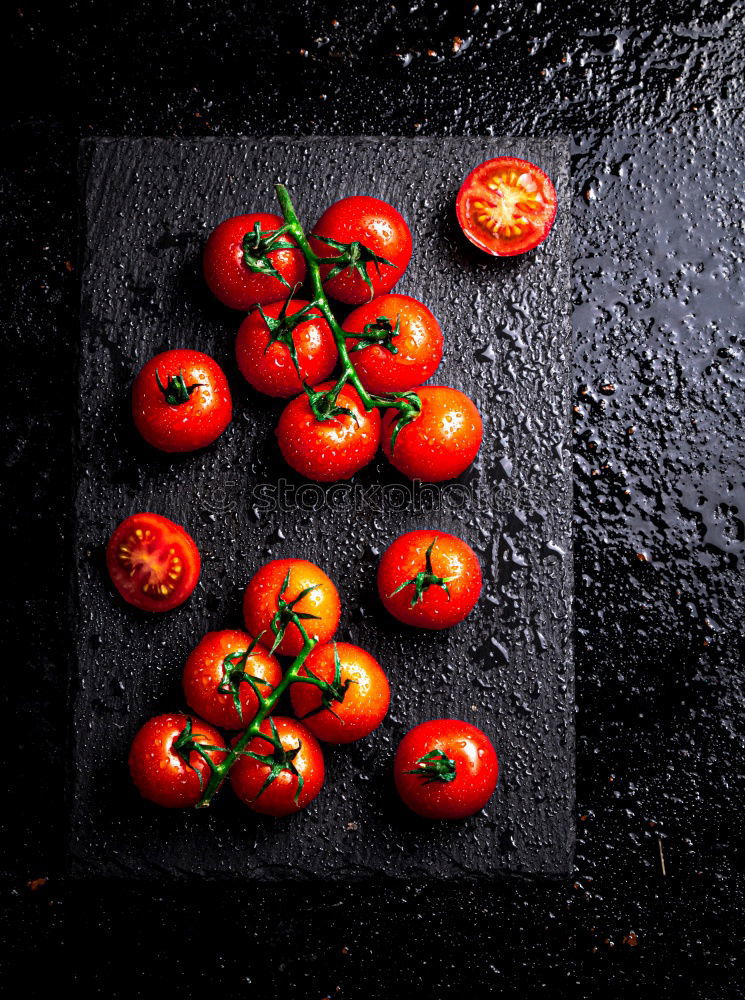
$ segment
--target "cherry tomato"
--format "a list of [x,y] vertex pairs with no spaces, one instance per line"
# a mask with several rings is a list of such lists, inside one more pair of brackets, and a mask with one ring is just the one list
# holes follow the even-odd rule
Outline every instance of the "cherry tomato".
[[458,819],[466,817],[481,810],[495,791],[499,770],[498,758],[490,741],[482,731],[469,723],[452,719],[439,719],[418,725],[406,734],[399,746],[394,759],[394,779],[397,790],[404,803],[414,812],[429,819]]
[[531,250],[545,240],[554,222],[557,206],[556,191],[549,177],[537,166],[527,161],[513,157],[500,157],[483,162],[467,176],[457,196],[456,210],[459,223],[465,235],[475,245],[493,256],[513,256]]
[[211,291],[222,303],[231,308],[246,311],[258,304],[264,305],[288,298],[294,288],[304,281],[306,273],[305,259],[289,234],[275,235],[284,222],[280,216],[266,213],[253,213],[229,218],[218,225],[208,238],[203,256],[203,271],[206,282]]
[[378,567],[377,584],[382,603],[395,618],[409,625],[430,629],[444,629],[461,622],[472,610],[479,598],[482,587],[482,574],[478,558],[471,548],[457,536],[436,530],[417,530],[400,535],[384,552]]
[[322,692],[318,687],[308,683],[298,682],[291,684],[290,695],[293,711],[320,740],[336,744],[350,743],[368,735],[380,725],[388,710],[390,699],[390,690],[387,678],[378,662],[365,650],[345,642],[335,642],[316,646],[305,661],[299,674],[318,678],[326,682],[333,688],[333,692]]
[[[380,444],[381,432],[381,418],[377,409],[366,411],[357,392],[352,386],[345,385],[338,395],[335,408],[340,410],[322,420],[316,419],[306,394],[297,397],[285,406],[275,432],[283,458],[295,471],[311,480],[329,482],[350,478],[374,458]],[[315,392],[323,392],[333,387],[332,381],[316,387]]]
[[135,426],[144,439],[152,446],[169,453],[187,452],[207,446],[223,433],[232,418],[232,401],[226,377],[221,369],[211,357],[198,351],[177,349],[164,352],[150,359],[141,369],[134,382],[132,392],[132,410]]
[[[257,308],[241,323],[236,340],[236,357],[240,371],[254,389],[273,397],[288,397],[303,392],[303,382],[314,384],[323,380],[333,371],[338,357],[332,329],[318,311],[311,308],[308,301],[295,299],[287,302],[269,304],[262,312]],[[289,348],[292,342],[300,372],[300,378]]]
[[186,601],[195,589],[200,574],[201,562],[196,543],[183,527],[160,515],[144,512],[132,515],[119,524],[109,540],[106,556],[108,570],[115,587],[124,600],[142,610],[160,612],[171,610]]
[[392,448],[392,435],[398,416],[398,410],[387,409],[383,422],[382,444],[385,455],[395,468],[410,478],[430,482],[437,482],[457,477],[472,463],[480,448],[483,432],[482,420],[476,407],[469,397],[456,389],[440,386],[424,386],[417,390],[422,405],[421,412],[409,423],[402,427]]
[[[259,735],[250,741],[246,748],[250,752],[264,756],[272,754],[274,761],[273,767],[247,756],[240,756],[229,771],[231,786],[238,797],[255,812],[277,817],[293,814],[304,808],[319,794],[324,782],[325,770],[322,750],[314,735],[302,723],[287,717],[275,717],[273,721],[281,750]],[[271,720],[265,720],[260,727],[262,733],[272,737]],[[265,784],[271,776],[270,784]]]
[[[290,606],[300,616],[309,635],[317,637],[320,642],[327,642],[333,637],[339,622],[341,610],[338,592],[330,578],[315,564],[301,559],[278,559],[270,562],[261,567],[249,582],[244,593],[243,606],[244,619],[248,632],[259,640],[265,648],[271,649],[275,638],[271,625],[276,613]],[[283,639],[276,648],[277,654],[295,657],[305,645],[301,633],[291,622],[286,628]]]
[[443,351],[443,335],[437,320],[426,306],[409,296],[389,293],[355,309],[346,319],[342,329],[349,332],[367,333],[369,338],[380,338],[381,333],[388,336],[380,343],[364,347],[365,339],[349,340],[350,357],[364,387],[371,393],[389,393],[409,390],[420,385],[433,375],[440,363]]
[[131,746],[129,757],[129,766],[132,780],[143,797],[159,805],[171,808],[197,805],[211,774],[209,766],[197,750],[193,749],[194,743],[205,747],[205,753],[217,766],[226,758],[227,750],[223,738],[214,728],[197,718],[181,714],[163,714],[150,719],[137,733]]
[[359,304],[369,301],[375,296],[390,291],[406,270],[412,254],[412,237],[405,220],[394,207],[377,198],[365,196],[352,196],[340,200],[329,207],[316,224],[310,239],[311,248],[320,258],[330,258],[345,255],[346,262],[321,264],[321,273],[324,289],[329,296],[348,304]]
[[228,729],[238,729],[251,722],[259,707],[258,698],[250,682],[243,679],[246,675],[254,679],[258,691],[263,695],[269,695],[282,679],[282,671],[277,659],[259,645],[246,655],[252,643],[250,635],[237,630],[207,632],[190,654],[185,664],[183,686],[187,703],[197,713],[213,725]]

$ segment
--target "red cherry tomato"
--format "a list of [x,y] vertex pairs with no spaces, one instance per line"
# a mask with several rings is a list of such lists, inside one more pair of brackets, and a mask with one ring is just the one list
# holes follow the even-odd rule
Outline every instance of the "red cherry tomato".
[[292,683],[290,694],[293,711],[320,740],[337,744],[350,743],[368,735],[380,725],[388,710],[390,699],[390,690],[387,678],[378,662],[366,651],[350,643],[337,642],[316,646],[306,660],[299,675],[315,677],[327,682],[333,688],[333,692],[322,692],[317,686],[301,682]]
[[208,757],[218,766],[226,758],[227,750],[223,738],[216,730],[199,719],[181,714],[164,714],[150,719],[135,736],[129,755],[129,766],[132,780],[143,797],[159,805],[171,808],[193,806],[199,801],[211,774],[209,766],[197,750],[192,748],[195,743],[203,746]]
[[[248,756],[240,756],[229,771],[231,786],[238,797],[255,812],[276,817],[286,816],[301,810],[317,797],[324,783],[325,768],[322,750],[314,735],[301,723],[291,718],[274,717],[275,731],[281,745],[281,750],[259,735],[250,741],[246,748],[251,753],[273,756],[276,773],[270,783],[265,784],[272,774],[273,767]],[[260,728],[262,733],[272,736],[271,722],[265,719]]]
[[556,191],[549,177],[538,167],[527,161],[513,157],[500,157],[483,162],[467,176],[457,196],[456,210],[459,223],[465,235],[475,245],[493,256],[513,256],[531,250],[545,240],[554,222],[557,206]]
[[[244,593],[243,606],[244,619],[248,632],[259,640],[269,650],[275,642],[271,624],[282,602],[299,614],[309,635],[317,637],[320,642],[328,642],[333,636],[339,623],[341,608],[337,589],[328,576],[315,564],[301,559],[280,559],[269,562],[260,568],[249,582]],[[276,650],[277,654],[295,657],[305,645],[301,633],[294,624],[289,624]],[[302,620],[302,615],[312,616]]]
[[421,412],[400,430],[393,447],[391,445],[392,433],[398,417],[398,410],[387,409],[383,422],[382,444],[385,455],[395,468],[410,478],[430,482],[436,482],[456,478],[473,462],[481,445],[483,430],[480,414],[473,402],[463,393],[453,388],[440,386],[424,386],[416,391],[422,402]]
[[134,382],[132,392],[132,410],[135,426],[144,439],[152,446],[169,453],[189,452],[210,445],[225,430],[232,417],[232,402],[227,380],[222,370],[212,358],[198,351],[177,349],[164,352],[150,359],[141,369]]
[[490,741],[482,731],[467,722],[450,719],[440,719],[421,724],[408,732],[399,745],[394,762],[394,779],[397,790],[404,803],[414,812],[429,819],[458,819],[466,817],[481,810],[495,791],[499,770],[498,758]]
[[[255,310],[241,323],[236,340],[236,357],[240,371],[254,389],[273,397],[288,397],[303,392],[303,383],[316,384],[330,375],[338,359],[333,333],[329,325],[317,310],[311,309],[309,301],[294,299],[288,302],[269,304],[263,311]],[[290,341],[295,352],[300,373],[300,378],[290,351]]]
[[440,363],[443,351],[443,335],[437,320],[426,306],[409,296],[392,294],[382,296],[354,310],[346,319],[342,329],[349,332],[367,333],[371,338],[389,332],[384,343],[358,348],[365,343],[364,339],[348,341],[351,359],[364,387],[371,393],[389,393],[409,390],[420,385],[433,375]]
[[[329,482],[350,478],[374,458],[380,444],[381,430],[381,418],[377,409],[366,411],[357,392],[352,386],[345,385],[337,397],[336,406],[350,412],[340,412],[321,420],[317,419],[305,394],[291,401],[282,412],[276,431],[277,440],[284,459],[295,471],[311,480]],[[315,391],[323,392],[334,387],[331,381],[316,387]]]
[[219,224],[207,240],[203,260],[203,271],[206,282],[211,291],[222,303],[231,308],[246,311],[258,304],[263,305],[288,298],[295,287],[304,281],[306,273],[305,259],[292,238],[287,233],[277,237],[276,232],[284,224],[281,216],[265,213],[254,213],[232,217]]
[[119,524],[109,540],[106,556],[108,570],[114,586],[125,601],[143,610],[158,612],[168,611],[183,603],[194,591],[200,575],[201,562],[196,543],[183,527],[160,515],[144,512],[132,515]]
[[[406,270],[412,254],[412,237],[405,220],[394,207],[376,197],[352,196],[340,200],[329,207],[316,224],[310,239],[311,248],[321,258],[340,257],[348,247],[347,264],[321,264],[321,273],[325,292],[339,301],[349,304],[359,304],[369,301],[375,296],[390,291]],[[373,256],[384,259],[375,261]]]
[[239,729],[251,722],[259,707],[258,698],[250,682],[242,678],[246,675],[254,679],[258,690],[262,695],[269,695],[282,679],[282,670],[277,660],[265,649],[259,646],[246,655],[252,643],[250,635],[237,630],[207,632],[190,654],[185,665],[183,680],[184,694],[189,707],[213,725],[228,729]]
[[479,598],[482,587],[482,574],[478,558],[471,548],[457,536],[436,530],[418,530],[403,534],[386,549],[378,566],[377,584],[382,603],[395,618],[409,625],[430,629],[444,629],[461,622],[472,610]]

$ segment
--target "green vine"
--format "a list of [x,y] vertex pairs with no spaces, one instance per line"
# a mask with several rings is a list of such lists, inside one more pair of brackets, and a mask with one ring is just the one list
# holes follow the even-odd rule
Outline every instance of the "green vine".
[[[220,764],[214,762],[209,752],[223,749],[199,743],[192,735],[190,719],[174,745],[176,751],[188,764],[191,751],[197,752],[209,769],[209,778],[204,788],[201,770],[195,768],[203,792],[196,808],[208,808],[239,756],[247,756],[267,766],[269,773],[257,797],[269,786],[282,771],[287,770],[299,777],[292,761],[301,747],[285,750],[270,716],[282,696],[293,683],[309,683],[319,688],[324,703],[339,699],[338,677],[330,684],[311,673],[300,674],[301,667],[319,640],[309,635],[302,622],[316,616],[294,610],[297,603],[314,588],[307,588],[291,601],[285,601],[284,595],[291,579],[288,571],[278,594],[276,611],[270,626],[275,638],[272,651],[279,645],[289,625],[295,625],[303,639],[303,646],[276,687],[267,691],[261,691],[258,684],[267,684],[245,672],[245,664],[261,638],[256,638],[247,651],[227,656],[223,663],[224,678],[219,689],[238,696],[232,680],[244,680],[250,683],[258,702],[258,711]],[[258,754],[245,748],[257,736],[272,746],[271,754]],[[267,735],[260,727],[269,718],[271,732]],[[299,796],[303,784],[299,779],[295,799]]]
[[[421,401],[415,392],[411,391],[394,394],[373,395],[368,392],[362,384],[350,358],[346,342],[348,338],[359,339],[360,335],[344,331],[334,315],[323,287],[320,268],[321,264],[333,264],[331,275],[350,268],[356,270],[366,281],[373,293],[367,269],[368,263],[392,265],[383,258],[378,257],[359,243],[343,244],[323,239],[340,252],[336,257],[320,258],[313,250],[298,218],[289,194],[284,185],[278,184],[275,188],[285,223],[277,232],[278,237],[286,233],[290,234],[305,257],[313,291],[312,306],[317,307],[333,332],[342,371],[340,377],[332,388],[320,393],[304,386],[311,409],[319,421],[349,410],[335,407],[339,394],[346,384],[351,384],[356,390],[365,409],[396,409],[400,412],[391,437],[392,448],[401,429],[417,417],[421,409]],[[398,332],[398,327],[391,329],[389,320],[384,324],[381,317],[378,326],[364,332],[362,336],[370,344],[379,342],[394,354],[396,349],[391,340]]]

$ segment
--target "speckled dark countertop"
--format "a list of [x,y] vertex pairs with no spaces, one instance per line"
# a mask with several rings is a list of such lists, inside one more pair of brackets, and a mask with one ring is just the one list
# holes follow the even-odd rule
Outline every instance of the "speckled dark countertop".
[[[2,972],[26,974],[26,995],[40,995],[44,966],[77,984],[80,995],[137,996],[136,973],[181,995],[328,997],[465,996],[688,996],[705,1000],[741,996],[742,817],[743,481],[743,127],[740,121],[745,53],[742,3],[400,5],[273,2],[270,16],[257,3],[164,3],[58,3],[52,16],[26,4],[13,15],[15,85],[5,91],[5,269],[4,464],[11,487],[2,497],[6,575],[11,583],[5,663],[4,751],[12,767],[2,823],[9,828],[2,858]],[[578,762],[578,848],[575,879],[565,884],[384,888],[294,887],[290,893],[234,889],[166,890],[66,883],[61,875],[68,641],[64,595],[73,358],[77,330],[76,161],[79,137],[100,134],[569,134],[573,138]],[[34,891],[24,883],[46,877]]]

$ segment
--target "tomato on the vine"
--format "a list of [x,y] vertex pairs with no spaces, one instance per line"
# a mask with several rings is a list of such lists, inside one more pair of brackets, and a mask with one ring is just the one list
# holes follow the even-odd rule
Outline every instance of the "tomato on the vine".
[[203,270],[205,280],[212,293],[225,305],[234,309],[248,311],[258,304],[264,305],[288,298],[294,289],[304,281],[306,273],[305,259],[292,237],[285,233],[277,234],[284,223],[282,217],[269,213],[251,213],[230,218],[219,224],[208,238],[204,251]]
[[135,379],[132,390],[132,412],[135,426],[144,439],[152,446],[169,453],[186,452],[206,447],[222,434],[232,418],[232,400],[226,377],[217,363],[207,355],[196,350],[176,349],[163,352],[146,362]]
[[327,642],[333,637],[339,622],[341,611],[339,595],[334,583],[318,566],[306,560],[289,558],[270,561],[261,567],[250,580],[244,593],[243,612],[247,631],[269,650],[273,646],[276,634],[272,627],[273,622],[276,629],[285,628],[284,635],[275,650],[280,655],[297,656],[305,644],[302,635],[294,623],[288,623],[290,612],[297,613],[309,635],[317,637],[320,642]]
[[513,256],[531,250],[545,240],[554,222],[557,206],[556,191],[549,177],[536,165],[515,157],[499,157],[480,164],[466,178],[457,196],[456,210],[459,223],[466,237],[480,249],[494,256]]
[[265,696],[269,695],[282,679],[282,671],[277,659],[260,645],[249,652],[253,640],[247,633],[236,630],[223,630],[206,633],[186,660],[183,677],[183,688],[187,703],[197,714],[213,725],[228,729],[238,729],[249,724],[260,706],[256,691]]
[[339,258],[320,265],[324,291],[331,297],[348,304],[362,304],[391,289],[402,276],[410,260],[412,252],[412,240],[409,228],[402,216],[393,206],[377,198],[366,196],[352,196],[340,200],[330,206],[317,222],[309,240],[312,249],[319,258]]
[[417,530],[400,535],[384,552],[378,567],[377,586],[382,603],[393,616],[405,624],[430,629],[444,629],[463,621],[478,601],[482,587],[482,575],[479,561],[473,550],[461,539],[454,535],[436,530]]
[[359,340],[349,339],[348,346],[350,357],[364,387],[371,393],[389,393],[409,390],[420,385],[433,375],[440,363],[443,352],[443,334],[438,322],[426,306],[410,296],[389,293],[355,309],[342,324],[345,331],[362,335]]
[[[288,403],[281,415],[276,430],[277,440],[284,459],[296,472],[314,481],[330,482],[349,478],[374,459],[380,444],[381,432],[381,418],[377,409],[366,411],[358,393],[351,385],[344,385],[339,393],[335,405],[324,419],[317,418],[305,393]],[[331,381],[315,387],[314,394],[320,394],[334,387]]]
[[303,383],[314,384],[328,377],[333,370],[338,358],[333,332],[321,313],[306,300],[292,299],[284,302],[272,303],[263,309],[259,307],[248,315],[240,326],[235,345],[236,357],[240,371],[251,386],[258,391],[273,397],[287,397],[296,395],[303,391]]
[[260,731],[267,737],[275,737],[281,746],[276,746],[263,736],[255,736],[244,749],[248,753],[272,757],[272,763],[257,760],[253,757],[241,754],[231,768],[229,774],[231,786],[236,795],[255,812],[276,817],[286,816],[301,810],[317,797],[324,783],[325,769],[322,750],[316,738],[303,724],[292,718],[278,716],[261,723]]
[[134,784],[143,797],[159,805],[170,808],[193,806],[199,801],[211,774],[209,765],[195,745],[202,747],[204,753],[216,765],[222,764],[227,754],[227,748],[222,737],[215,729],[198,718],[176,713],[156,716],[145,723],[134,738],[129,755],[129,768]]
[[393,436],[399,415],[396,409],[387,409],[383,422],[382,442],[384,453],[393,466],[409,478],[430,482],[437,482],[457,477],[473,462],[481,445],[483,430],[482,420],[478,410],[470,398],[458,390],[442,386],[423,386],[416,391],[421,401],[421,411],[413,420],[402,427],[392,443]]
[[291,684],[290,695],[293,711],[320,740],[337,744],[350,743],[368,735],[379,726],[386,714],[390,703],[390,690],[387,678],[379,663],[365,650],[346,642],[334,642],[315,646],[300,670],[299,676],[314,677],[326,682],[332,689],[325,691],[310,683],[301,681]]
[[394,779],[397,790],[404,803],[414,812],[428,819],[460,819],[481,811],[495,790],[499,772],[499,762],[491,742],[480,729],[463,721],[451,719],[439,719],[418,725],[405,735],[399,746],[394,759]]
[[158,612],[171,610],[186,601],[197,585],[201,567],[200,555],[195,542],[183,527],[158,514],[142,512],[130,516],[118,525],[108,543],[106,555],[107,567],[113,584],[125,601],[143,610]]

